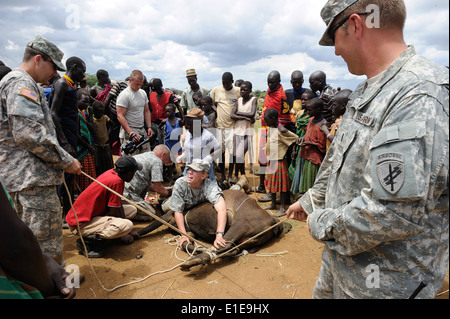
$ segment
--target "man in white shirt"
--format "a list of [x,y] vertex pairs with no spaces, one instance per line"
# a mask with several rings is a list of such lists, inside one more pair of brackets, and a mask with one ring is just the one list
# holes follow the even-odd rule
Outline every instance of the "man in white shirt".
[[[202,126],[202,120],[204,116],[204,112],[198,108],[194,108],[189,111],[185,118],[186,131],[186,135],[182,153],[175,161],[180,164],[184,163],[188,165],[197,159],[204,160],[210,164],[218,158],[222,152],[221,145],[214,135]],[[213,181],[217,181],[211,164],[210,165],[209,174],[209,179]],[[188,169],[187,166],[183,174],[186,176]]]
[[[139,143],[141,134],[150,138],[153,134],[151,127],[151,113],[148,105],[149,100],[144,90],[141,89],[144,81],[144,76],[142,72],[138,70],[136,70],[131,73],[129,81],[129,86],[121,92],[117,99],[116,107],[117,109],[117,117],[121,127],[119,136],[122,145],[124,145],[134,133],[133,142]],[[150,144],[146,144],[142,147],[142,151],[137,151],[134,155],[145,152],[150,150]]]

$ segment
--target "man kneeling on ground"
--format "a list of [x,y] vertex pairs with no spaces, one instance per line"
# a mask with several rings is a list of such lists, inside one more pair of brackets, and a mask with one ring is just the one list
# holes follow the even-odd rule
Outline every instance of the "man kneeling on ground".
[[[188,210],[193,207],[205,202],[210,202],[214,207],[217,212],[218,218],[218,223],[217,227],[216,238],[213,245],[218,249],[226,246],[226,242],[223,238],[226,226],[227,219],[226,206],[222,191],[215,181],[211,181],[208,177],[208,173],[210,170],[210,165],[207,160],[194,159],[192,163],[187,166],[188,170],[187,175],[177,180],[174,185],[172,195],[168,201],[163,204],[163,210],[166,214],[169,210],[173,210],[178,229],[186,235],[186,230],[183,212]],[[183,236],[178,244],[181,248],[184,242],[190,242],[187,237]]]
[[[124,243],[129,244],[133,243],[135,239],[139,237],[138,233],[132,230],[133,224],[129,219],[133,218],[136,214],[137,210],[134,206],[121,204],[121,198],[94,181],[87,189],[80,194],[74,204],[72,209],[67,213],[66,220],[73,234],[78,235],[77,218],[79,223],[82,236],[87,249],[89,258],[100,258],[104,255],[103,251],[107,243],[113,239],[121,239]],[[118,159],[115,164],[115,169],[109,170],[98,177],[97,181],[113,190],[121,195],[123,194],[125,182],[130,182],[133,178],[137,170],[142,170],[142,164],[138,163],[133,157],[125,156]],[[77,248],[80,254],[84,255],[84,247],[80,238],[77,241]],[[75,209],[76,217],[73,211]]]

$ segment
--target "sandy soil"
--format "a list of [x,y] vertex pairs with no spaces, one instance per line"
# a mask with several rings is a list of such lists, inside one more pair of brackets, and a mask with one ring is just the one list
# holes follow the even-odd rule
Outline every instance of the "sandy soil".
[[[259,252],[238,257],[218,260],[205,268],[189,272],[182,271],[176,266],[189,257],[186,253],[177,250],[170,242],[175,236],[164,226],[142,239],[129,246],[119,245],[108,247],[106,257],[101,259],[90,259],[93,270],[85,257],[78,254],[76,247],[76,237],[72,236],[68,230],[63,231],[65,244],[64,255],[67,265],[75,265],[86,278],[77,291],[76,299],[178,299],[182,300],[209,299],[311,299],[313,288],[319,274],[323,244],[315,241],[309,236],[305,222],[287,221],[293,226],[290,232],[268,243]],[[448,275],[442,291],[448,290]],[[254,185],[258,182],[255,177],[250,179],[250,184]],[[143,228],[147,224],[135,224],[136,229]],[[128,283],[151,276],[140,283]],[[449,299],[448,292],[439,298]],[[250,197],[260,197],[261,194],[252,193]],[[112,289],[121,285],[126,285],[114,290]]]

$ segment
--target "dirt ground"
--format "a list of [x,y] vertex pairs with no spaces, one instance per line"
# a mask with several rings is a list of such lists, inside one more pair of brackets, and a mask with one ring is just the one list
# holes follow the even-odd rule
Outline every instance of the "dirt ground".
[[[164,300],[177,299],[184,300],[207,299],[231,299],[235,300],[252,299],[311,299],[313,288],[319,274],[323,244],[315,241],[310,237],[304,222],[288,221],[292,226],[291,231],[279,238],[272,240],[256,253],[233,258],[218,260],[205,268],[189,272],[182,271],[176,266],[189,257],[186,253],[177,250],[172,240],[175,236],[164,226],[140,240],[129,246],[121,245],[112,246],[107,249],[105,258],[88,260],[83,256],[79,255],[76,248],[76,238],[68,230],[64,230],[64,258],[69,269],[78,268],[86,279],[77,290],[76,299],[145,299]],[[441,291],[449,290],[448,276]],[[250,184],[254,186],[257,182],[256,177],[250,177]],[[252,192],[250,196],[256,198],[263,195]],[[147,225],[135,223],[136,230]],[[448,292],[438,298],[449,299]],[[135,281],[141,282],[129,284]],[[119,289],[113,289],[122,285]]]

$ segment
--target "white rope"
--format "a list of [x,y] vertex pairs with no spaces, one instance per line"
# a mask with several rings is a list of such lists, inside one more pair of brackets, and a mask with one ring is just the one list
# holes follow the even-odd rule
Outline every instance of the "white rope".
[[[181,239],[181,236],[179,235],[176,236],[171,238],[164,241],[164,243],[168,244],[172,246],[176,246],[175,255],[175,257],[179,260],[184,262],[188,260],[189,259],[183,259],[179,257],[178,257],[177,253],[180,249],[179,243]],[[200,247],[194,241],[194,249],[191,253],[188,249],[188,245],[186,245],[186,249],[185,251],[189,256],[190,259],[196,252]]]
[[177,228],[173,226],[169,223],[165,221],[161,218],[137,204],[120,194],[100,182],[87,174],[85,172],[81,171],[81,173],[98,184],[106,189],[112,193],[136,208],[142,211],[155,219],[183,236],[187,237],[188,238],[194,242],[196,242],[201,246],[207,248],[204,244],[192,237],[182,232]]
[[[89,265],[96,279],[104,291],[112,292],[120,288],[130,285],[142,282],[155,275],[171,271],[181,266],[185,261],[169,269],[153,273],[143,278],[128,283],[122,284],[110,289],[105,287],[97,275],[90,261],[85,243],[81,235],[81,231],[77,215],[73,206],[72,200],[66,183],[64,180],[64,184],[69,197],[69,201],[77,223],[77,229],[84,248],[86,258],[87,258]],[[157,220],[178,232],[182,235],[191,239],[195,245],[195,250],[191,253],[187,251],[188,254],[191,258],[198,248],[197,240],[196,240],[190,236],[183,233],[179,230],[152,213],[146,210],[98,181],[82,171],[81,173],[92,180],[137,208],[153,217]],[[285,219],[240,244],[223,253],[218,255],[210,249],[206,249],[205,253],[209,255],[212,261],[220,258],[231,251],[236,249],[250,241],[260,236],[270,230],[276,227],[286,220]],[[241,203],[236,211],[250,198],[248,198]],[[176,239],[178,251],[178,243],[179,239]],[[202,243],[202,247],[206,248]]]
[[[169,272],[181,266],[184,262],[176,265],[169,269],[153,273],[141,279],[136,280],[128,283],[122,284],[110,289],[105,287],[96,273],[88,255],[88,251],[85,243],[83,238],[81,234],[81,230],[77,214],[73,206],[72,199],[67,185],[65,179],[64,181],[65,188],[68,195],[70,204],[76,220],[77,224],[77,231],[83,245],[85,256],[92,271],[97,281],[102,288],[104,290],[108,292],[112,292],[120,288],[130,285],[142,282],[155,275],[164,273]],[[82,172],[84,174],[92,179],[90,176]],[[98,184],[102,185],[101,183]]]

